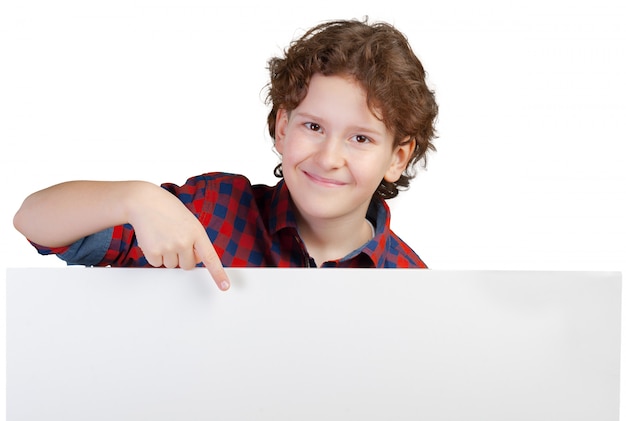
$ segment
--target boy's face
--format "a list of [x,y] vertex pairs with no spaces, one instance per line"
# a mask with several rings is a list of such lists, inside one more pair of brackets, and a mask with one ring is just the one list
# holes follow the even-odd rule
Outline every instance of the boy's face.
[[283,175],[293,200],[301,216],[310,221],[349,218],[364,218],[372,196],[383,178],[391,182],[396,182],[406,167],[415,143],[393,147],[393,134],[370,110],[366,101],[366,93],[360,85],[352,79],[340,76],[325,76],[316,74],[311,79],[306,96],[299,106],[289,113],[282,109],[278,111],[276,124],[275,147],[282,156]]

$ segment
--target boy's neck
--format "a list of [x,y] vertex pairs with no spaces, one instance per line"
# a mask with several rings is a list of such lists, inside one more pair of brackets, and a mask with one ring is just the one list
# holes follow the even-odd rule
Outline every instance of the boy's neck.
[[321,266],[325,261],[338,260],[367,243],[372,237],[372,229],[370,224],[366,221],[365,214],[361,217],[347,217],[342,219],[322,220],[310,220],[298,215],[297,220],[299,233],[306,247],[309,254],[315,261],[317,266]]

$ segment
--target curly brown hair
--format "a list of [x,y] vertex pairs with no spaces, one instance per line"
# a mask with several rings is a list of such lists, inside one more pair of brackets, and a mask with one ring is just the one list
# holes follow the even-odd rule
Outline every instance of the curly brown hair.
[[[381,119],[394,135],[394,148],[404,142],[416,141],[416,146],[404,172],[396,182],[391,183],[383,179],[375,194],[385,199],[396,197],[400,188],[408,188],[410,180],[415,177],[414,165],[423,158],[425,167],[427,151],[435,149],[432,141],[436,136],[434,127],[438,109],[434,94],[425,83],[426,74],[421,63],[412,50],[406,37],[392,25],[384,22],[369,23],[365,20],[339,20],[324,22],[310,29],[299,39],[292,41],[284,53],[284,58],[274,57],[267,61],[271,79],[267,86],[266,104],[273,106],[267,119],[270,136],[274,139],[277,112],[280,108],[290,111],[296,108],[306,96],[309,82],[314,74],[348,76],[359,82],[366,92],[368,105],[374,115],[381,115]],[[283,176],[280,164],[275,170],[276,176]]]

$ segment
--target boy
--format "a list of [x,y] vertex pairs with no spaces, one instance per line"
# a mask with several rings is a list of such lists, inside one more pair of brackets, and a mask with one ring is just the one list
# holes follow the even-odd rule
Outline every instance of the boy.
[[73,181],[56,185],[30,195],[15,216],[14,225],[43,254],[55,253],[70,264],[113,266],[148,266],[190,269],[201,263],[207,268],[220,289],[227,290],[230,284],[223,266],[370,267],[426,267],[416,253],[389,229],[389,210],[384,200],[395,197],[399,188],[408,187],[412,167],[432,149],[437,105],[425,82],[425,72],[403,35],[389,24],[354,21],[328,21],[313,28],[289,46],[282,58],[270,58],[267,102],[273,106],[268,117],[269,132],[283,161],[275,170],[276,176],[285,178],[275,186],[253,185],[243,176],[221,173],[212,173],[190,178],[182,187],[169,183],[158,186],[143,181]]

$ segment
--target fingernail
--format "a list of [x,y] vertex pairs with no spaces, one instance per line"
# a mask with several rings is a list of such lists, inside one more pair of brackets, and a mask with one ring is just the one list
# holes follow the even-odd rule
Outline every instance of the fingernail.
[[224,290],[225,290],[229,289],[230,285],[228,281],[222,281],[220,285],[221,285],[221,289]]

